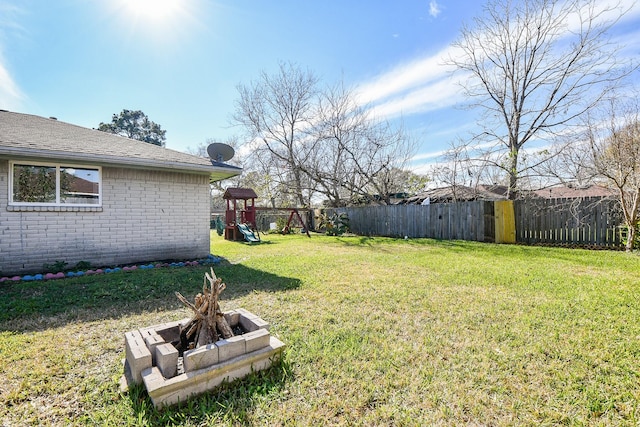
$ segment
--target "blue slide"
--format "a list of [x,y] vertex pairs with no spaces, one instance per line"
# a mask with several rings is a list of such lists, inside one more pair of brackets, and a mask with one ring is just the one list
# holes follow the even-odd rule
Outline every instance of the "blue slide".
[[237,226],[239,230],[244,236],[245,240],[251,243],[258,243],[260,242],[260,238],[245,224],[238,224]]

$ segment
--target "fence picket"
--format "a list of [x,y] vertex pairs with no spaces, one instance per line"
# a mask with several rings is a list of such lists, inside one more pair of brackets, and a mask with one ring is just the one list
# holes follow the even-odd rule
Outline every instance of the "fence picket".
[[[447,204],[370,206],[364,207],[332,208],[326,209],[328,214],[335,212],[346,213],[350,220],[351,231],[359,235],[399,237],[447,239],[473,240],[491,242],[495,241],[495,211],[493,202],[483,201],[473,201]],[[621,219],[617,203],[613,200],[593,197],[580,199],[524,199],[514,201],[514,210],[516,225],[516,243],[594,246],[614,248],[622,246],[618,229]]]

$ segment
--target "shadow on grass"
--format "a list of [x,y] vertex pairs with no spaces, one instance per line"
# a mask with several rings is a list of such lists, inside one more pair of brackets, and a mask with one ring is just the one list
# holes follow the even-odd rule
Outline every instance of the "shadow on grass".
[[[168,268],[130,271],[46,281],[0,283],[0,330],[23,332],[61,326],[70,322],[120,318],[125,315],[151,311],[174,310],[183,307],[174,294],[177,290],[189,299],[202,290],[204,273],[210,271],[208,266]],[[253,291],[280,292],[298,288],[300,284],[299,279],[280,276],[246,267],[242,265],[224,262],[214,267],[215,272],[228,286],[221,296],[222,301],[242,296]]]
[[[336,237],[336,241],[346,246],[372,246],[376,238],[368,236],[340,236]],[[384,238],[378,238],[379,240]]]
[[405,244],[415,246],[447,246],[452,247],[467,246],[476,244],[479,242],[472,242],[445,240],[430,238],[412,238],[404,239],[403,237],[381,236],[338,236],[336,241],[346,246],[361,247],[371,247],[385,241],[400,245]]
[[210,425],[221,422],[236,425],[247,425],[252,424],[252,412],[259,402],[276,399],[282,395],[287,383],[294,379],[292,370],[285,357],[266,370],[251,373],[246,377],[234,381],[230,383],[224,383],[214,389],[197,396],[193,397],[182,403],[160,409],[155,408],[143,385],[134,386],[127,392],[133,410],[138,420],[144,419],[151,425],[187,424],[192,425]]
[[[442,255],[448,256],[471,255],[478,259],[485,258],[495,260],[504,258],[505,263],[516,262],[548,262],[552,260],[565,262],[569,264],[578,264],[590,267],[597,263],[598,259],[603,258],[602,254],[614,254],[619,251],[587,251],[577,248],[569,248],[515,244],[498,244],[487,242],[456,240],[449,240],[430,238],[412,238],[406,239],[398,237],[340,236],[335,241],[347,247],[375,248],[375,252],[392,253],[403,247],[411,247],[436,251]],[[584,251],[577,257],[575,251]],[[624,268],[623,262],[620,262],[620,267]],[[613,264],[617,261],[609,261]]]
[[243,240],[234,241],[230,241],[230,242],[238,245],[251,246],[266,245],[277,244],[277,243],[270,240],[265,240],[265,237],[261,237],[260,241],[258,242],[250,242]]

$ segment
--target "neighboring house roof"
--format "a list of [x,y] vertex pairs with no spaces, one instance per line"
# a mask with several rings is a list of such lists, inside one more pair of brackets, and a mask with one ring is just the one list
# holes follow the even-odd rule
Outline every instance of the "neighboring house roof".
[[614,196],[617,194],[615,190],[598,185],[577,186],[569,186],[561,185],[533,191],[532,193],[539,197],[552,199],[557,198],[569,198],[592,197],[607,197]]
[[71,124],[49,118],[0,110],[0,157],[16,159],[49,160],[119,166],[150,169],[173,170],[196,173],[209,173],[212,180],[220,180],[241,174],[242,169],[234,166],[218,163],[214,164],[208,159],[108,133]]
[[478,187],[479,189],[483,190],[484,194],[491,195],[492,199],[490,200],[496,200],[507,199],[507,195],[509,192],[508,186],[504,185],[499,185],[495,184],[491,185],[479,184]]
[[[449,203],[455,201],[462,201],[485,200],[492,201],[506,199],[507,187],[499,185],[479,185],[475,188],[464,186],[450,186],[427,190],[419,194],[404,200],[401,204],[421,204],[428,198],[430,203]],[[519,196],[524,197],[532,197],[552,199],[557,198],[605,197],[616,196],[616,191],[599,185],[590,185],[581,187],[563,186],[556,186],[528,192],[519,192]]]
[[479,186],[475,188],[464,186],[450,186],[427,190],[415,196],[406,199],[400,204],[423,204],[428,198],[430,203],[447,203],[457,201],[490,200],[498,200],[506,198],[504,194],[503,189],[499,186]]
[[99,184],[76,176],[72,176],[71,184],[70,186],[70,190],[81,193],[91,193],[96,194],[99,190]]
[[250,188],[241,188],[231,187],[227,188],[223,196],[223,199],[229,199],[244,200],[253,199],[258,197],[254,190]]

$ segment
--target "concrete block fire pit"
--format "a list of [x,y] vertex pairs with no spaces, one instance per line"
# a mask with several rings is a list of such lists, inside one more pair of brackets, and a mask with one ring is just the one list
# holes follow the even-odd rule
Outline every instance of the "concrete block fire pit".
[[247,375],[254,371],[266,369],[281,358],[286,344],[269,334],[269,324],[257,316],[243,309],[237,309],[224,313],[225,318],[232,328],[240,328],[244,333],[205,346],[185,351],[181,358],[174,344],[180,341],[180,324],[190,320],[171,322],[143,328],[125,333],[125,348],[126,352],[125,375],[129,382],[136,384],[143,383],[155,407],[159,408],[187,400],[190,397],[211,390],[225,381],[229,382]]

